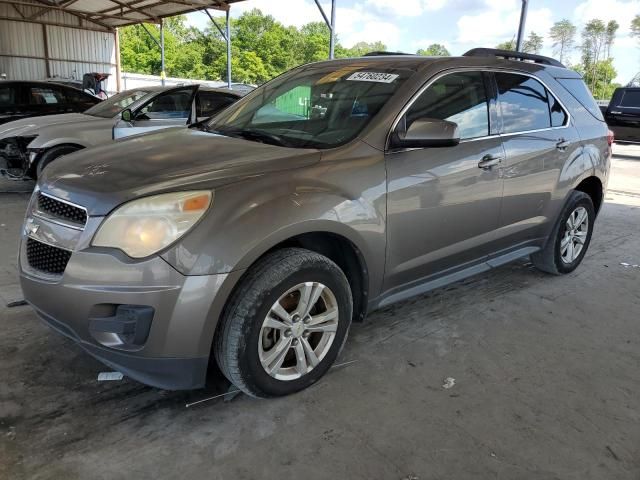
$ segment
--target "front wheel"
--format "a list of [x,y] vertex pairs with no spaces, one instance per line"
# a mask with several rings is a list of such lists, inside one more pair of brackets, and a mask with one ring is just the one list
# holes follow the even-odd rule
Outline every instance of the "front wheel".
[[255,397],[271,397],[287,395],[306,388],[322,377],[335,361],[346,339],[351,321],[353,304],[349,284],[343,272],[334,262],[319,254],[304,249],[288,248],[268,254],[249,270],[228,304],[216,336],[214,354],[222,372],[231,382],[244,392]]
[[595,218],[595,211],[591,197],[581,191],[573,191],[570,196],[550,237],[545,248],[541,251],[532,255],[531,260],[537,268],[548,273],[559,275],[571,273],[579,266],[587,252],[591,240]]

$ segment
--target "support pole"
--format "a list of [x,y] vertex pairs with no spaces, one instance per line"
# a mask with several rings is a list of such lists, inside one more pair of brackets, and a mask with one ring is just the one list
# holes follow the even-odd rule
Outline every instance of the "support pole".
[[162,86],[165,86],[166,73],[165,70],[165,51],[164,28],[164,20],[160,18],[160,38],[161,60],[161,80]]
[[522,0],[522,6],[520,22],[519,27],[516,47],[516,51],[521,52],[523,46],[525,29],[527,17],[528,7],[528,0]]
[[228,88],[231,89],[232,79],[232,59],[231,40],[230,17],[230,7],[227,7],[226,14],[226,33],[227,55],[227,80]]
[[336,38],[335,32],[336,10],[336,0],[332,0],[331,20],[330,31],[330,59],[334,59],[335,55],[335,36]]
[[330,47],[329,58],[333,60],[335,53],[335,28],[336,6],[336,0],[331,0],[332,2],[331,19],[328,18],[323,8],[319,2],[319,0],[314,0],[324,20],[330,31]]
[[116,67],[116,89],[118,94],[122,91],[122,87],[121,82],[122,82],[121,61],[120,43],[119,34],[119,30],[117,27],[114,32],[115,49]]

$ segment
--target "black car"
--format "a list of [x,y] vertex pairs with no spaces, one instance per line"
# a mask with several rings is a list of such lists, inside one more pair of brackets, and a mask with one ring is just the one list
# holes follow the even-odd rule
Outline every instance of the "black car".
[[623,142],[640,143],[640,88],[630,87],[616,88],[605,115],[606,121],[615,136],[616,141]]
[[0,81],[0,124],[29,117],[67,113],[82,112],[95,105],[102,100],[75,88],[49,82],[21,81]]

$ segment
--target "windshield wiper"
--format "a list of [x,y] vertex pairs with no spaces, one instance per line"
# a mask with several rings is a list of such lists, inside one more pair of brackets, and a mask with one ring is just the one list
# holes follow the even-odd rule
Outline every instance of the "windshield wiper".
[[210,130],[211,132],[236,138],[241,138],[252,141],[256,141],[267,144],[288,147],[292,145],[282,137],[262,130],[244,129],[232,129],[230,130]]

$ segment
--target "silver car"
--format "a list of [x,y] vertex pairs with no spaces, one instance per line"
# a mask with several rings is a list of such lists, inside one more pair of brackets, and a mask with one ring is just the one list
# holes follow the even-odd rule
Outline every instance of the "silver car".
[[29,205],[22,236],[19,265],[24,296],[44,321],[110,366],[143,383],[169,389],[201,388],[214,361],[231,382],[248,394],[261,397],[285,395],[312,385],[329,369],[343,347],[352,321],[362,321],[370,311],[527,256],[543,271],[560,276],[574,271],[585,257],[605,195],[609,175],[612,138],[580,75],[545,57],[523,55],[519,61],[502,58],[500,52],[473,51],[462,57],[381,56],[317,63],[292,70],[262,86],[210,120],[194,126],[137,137],[69,155],[45,170]]
[[223,89],[217,89],[195,85],[171,88],[161,87],[147,87],[126,91],[112,97],[81,113],[61,114],[15,121],[0,126],[0,170],[12,179],[33,178],[39,177],[43,169],[55,159],[78,150],[107,143],[113,140],[175,126],[183,126],[209,118],[241,98],[242,93]]

